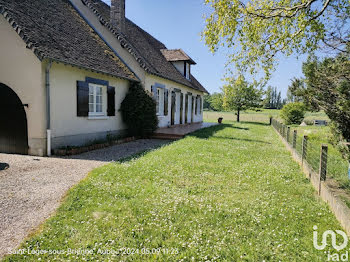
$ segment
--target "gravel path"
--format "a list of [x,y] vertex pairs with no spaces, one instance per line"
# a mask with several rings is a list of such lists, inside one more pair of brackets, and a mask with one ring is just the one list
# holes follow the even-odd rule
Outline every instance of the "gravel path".
[[92,169],[106,164],[147,150],[156,148],[169,142],[169,141],[149,139],[150,140],[140,140],[103,149],[89,152],[76,156],[61,158],[47,158],[27,156],[0,154],[0,167],[9,167],[1,171],[0,168],[0,258],[12,250],[18,247],[21,242],[55,211],[67,190],[84,178]]

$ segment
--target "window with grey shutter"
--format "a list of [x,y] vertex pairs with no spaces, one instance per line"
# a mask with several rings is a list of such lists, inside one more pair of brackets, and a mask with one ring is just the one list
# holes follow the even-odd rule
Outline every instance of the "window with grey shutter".
[[77,116],[80,117],[87,117],[89,113],[89,84],[86,82],[81,81],[77,81]]

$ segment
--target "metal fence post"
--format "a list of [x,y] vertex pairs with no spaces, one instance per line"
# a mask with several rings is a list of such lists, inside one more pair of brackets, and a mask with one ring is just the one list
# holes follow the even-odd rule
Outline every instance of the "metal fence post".
[[321,181],[326,181],[327,171],[327,159],[328,149],[328,145],[322,144],[320,152],[320,159],[319,176],[319,195],[321,191]]
[[303,136],[302,147],[302,165],[303,167],[304,159],[306,159],[307,155],[307,148],[308,136],[306,135]]
[[296,148],[297,138],[297,130],[294,130],[293,133],[293,148],[295,149]]
[[290,137],[290,128],[288,125],[287,129],[286,140],[287,138],[287,143],[289,143]]
[[272,122],[273,118],[271,116],[270,118],[270,125],[272,125]]
[[[348,169],[348,177],[350,180],[350,155],[349,157],[349,161],[348,159],[349,164]],[[346,142],[345,145],[347,145],[350,153],[350,142]]]

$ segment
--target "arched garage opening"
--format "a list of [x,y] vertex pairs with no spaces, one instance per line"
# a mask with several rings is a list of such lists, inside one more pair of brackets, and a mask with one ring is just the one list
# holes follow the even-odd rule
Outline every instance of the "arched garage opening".
[[23,154],[28,154],[28,139],[27,122],[26,113],[23,105],[21,101],[15,92],[10,88],[4,84],[0,83],[0,153]]

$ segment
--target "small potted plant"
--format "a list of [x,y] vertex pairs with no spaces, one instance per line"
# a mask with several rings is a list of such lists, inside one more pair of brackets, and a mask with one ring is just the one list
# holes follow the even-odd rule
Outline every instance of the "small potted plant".
[[219,117],[218,119],[218,123],[221,124],[223,120],[223,117]]

